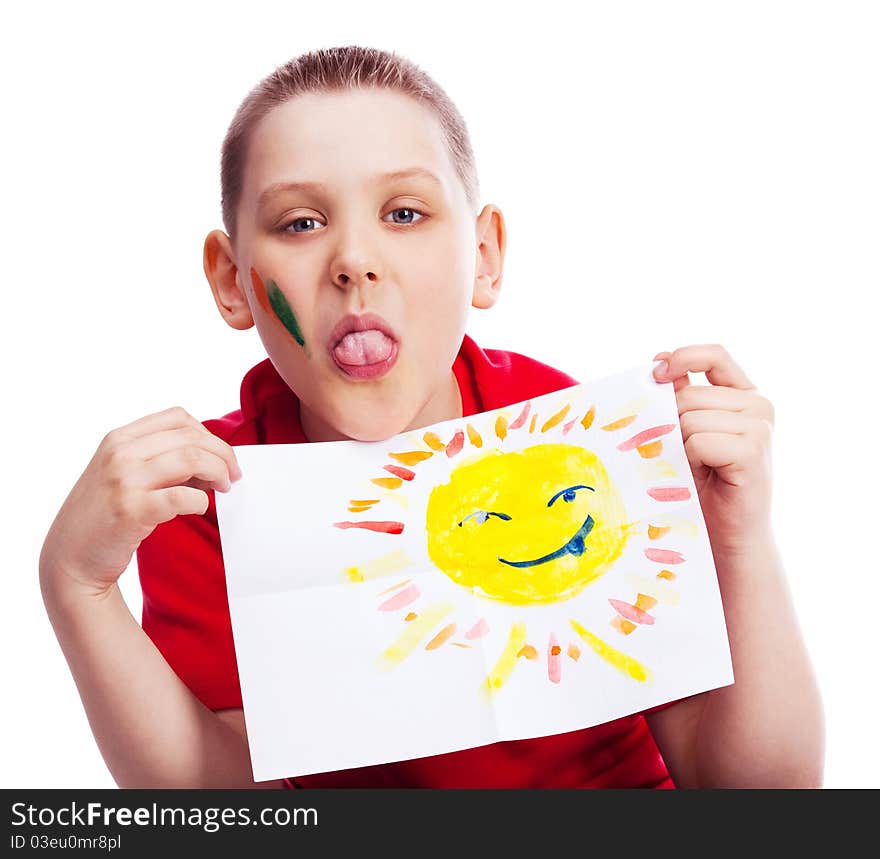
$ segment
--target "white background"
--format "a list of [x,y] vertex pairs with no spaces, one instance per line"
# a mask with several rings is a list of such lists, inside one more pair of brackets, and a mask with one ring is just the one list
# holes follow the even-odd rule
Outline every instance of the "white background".
[[[824,695],[827,723],[826,787],[880,786],[880,746],[877,742],[877,492],[876,295],[880,289],[880,120],[880,12],[869,2],[545,3],[259,3],[43,4],[5,12],[0,48],[3,113],[2,158],[3,324],[4,596],[0,601],[4,688],[0,782],[7,787],[113,787],[42,605],[37,576],[39,549],[55,513],[108,430],[176,404],[203,420],[235,410],[243,373],[266,356],[255,330],[235,332],[220,319],[202,269],[203,237],[220,222],[219,155],[223,136],[239,102],[262,77],[300,52],[355,43],[397,51],[417,63],[445,88],[468,122],[480,172],[482,203],[493,202],[505,213],[509,237],[502,301],[489,312],[474,311],[469,330],[480,345],[524,352],[586,381],[690,343],[722,343],[775,406],[774,523],[803,630]],[[120,581],[134,615],[141,616],[135,564]]]

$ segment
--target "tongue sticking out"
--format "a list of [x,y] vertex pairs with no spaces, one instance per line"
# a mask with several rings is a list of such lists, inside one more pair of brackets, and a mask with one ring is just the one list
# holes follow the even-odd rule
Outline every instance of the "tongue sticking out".
[[353,332],[346,335],[332,351],[339,362],[350,365],[367,365],[380,362],[388,358],[392,351],[393,341],[382,332],[375,329]]

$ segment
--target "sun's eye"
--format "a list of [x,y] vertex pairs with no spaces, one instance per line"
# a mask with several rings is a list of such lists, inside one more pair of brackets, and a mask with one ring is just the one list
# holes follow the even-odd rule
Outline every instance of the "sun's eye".
[[479,510],[470,514],[458,523],[459,528],[465,522],[472,518],[475,518],[479,525],[486,522],[490,516],[495,516],[504,520],[509,520],[512,518],[508,515],[503,513]]
[[550,500],[547,505],[549,507],[561,496],[565,502],[571,502],[575,500],[577,490],[582,489],[590,489],[591,491],[595,491],[592,487],[584,485],[575,485],[562,490],[554,495]]

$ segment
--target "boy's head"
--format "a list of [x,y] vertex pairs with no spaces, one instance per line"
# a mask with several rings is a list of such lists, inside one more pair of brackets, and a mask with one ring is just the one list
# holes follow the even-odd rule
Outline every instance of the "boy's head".
[[459,392],[451,367],[464,335],[469,306],[492,307],[500,290],[506,233],[501,210],[489,204],[477,214],[478,188],[473,156],[464,121],[440,87],[410,62],[378,50],[350,47],[307,53],[276,70],[247,95],[224,140],[221,178],[224,231],[213,230],[205,241],[204,264],[220,312],[231,327],[244,330],[255,324],[275,368],[300,400],[302,426],[309,440],[357,439],[375,440],[461,414]]

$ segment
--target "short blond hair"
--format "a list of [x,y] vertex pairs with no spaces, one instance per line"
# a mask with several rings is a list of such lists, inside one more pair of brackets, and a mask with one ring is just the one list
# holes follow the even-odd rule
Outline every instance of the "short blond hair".
[[277,68],[252,89],[239,106],[224,138],[221,156],[221,205],[223,224],[234,243],[237,229],[237,212],[243,188],[244,172],[252,130],[272,109],[303,93],[374,87],[392,89],[412,97],[432,110],[439,120],[453,165],[462,183],[468,205],[476,215],[479,196],[479,186],[474,156],[467,127],[457,108],[439,84],[412,62],[391,52],[359,46],[348,46],[315,50],[298,56]]

